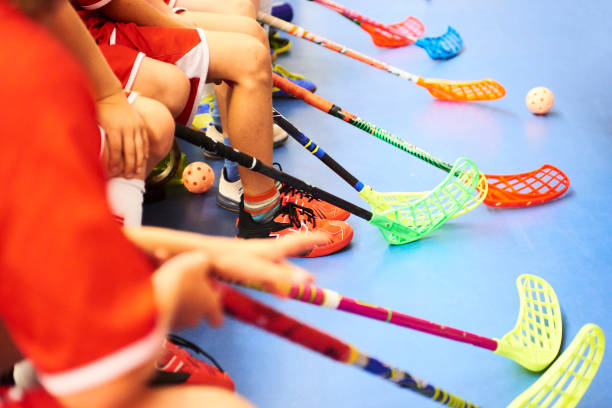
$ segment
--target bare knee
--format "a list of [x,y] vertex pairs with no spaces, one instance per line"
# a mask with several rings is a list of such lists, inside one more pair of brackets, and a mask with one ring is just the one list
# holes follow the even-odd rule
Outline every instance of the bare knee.
[[145,58],[133,85],[133,89],[143,96],[157,100],[167,107],[173,117],[179,116],[182,112],[188,100],[190,92],[190,83],[188,78],[177,66],[170,64]]
[[174,138],[174,120],[168,109],[161,103],[153,99],[142,97],[135,100],[134,106],[146,123],[149,146],[149,161],[150,167],[155,166],[161,159],[167,155],[171,148]]
[[238,15],[245,16],[250,18],[255,19],[257,10],[255,10],[253,3],[249,0],[233,0],[229,2],[234,13]]
[[240,67],[242,79],[241,84],[249,86],[271,86],[271,62],[269,52],[265,46],[258,42],[254,41],[250,41],[244,43],[245,47],[241,52],[241,60]]
[[161,82],[159,89],[161,94],[158,100],[163,101],[164,105],[168,108],[173,117],[178,117],[183,111],[189,98],[191,86],[189,79],[181,69],[174,65],[168,64],[167,70],[168,72],[161,76],[159,82]]

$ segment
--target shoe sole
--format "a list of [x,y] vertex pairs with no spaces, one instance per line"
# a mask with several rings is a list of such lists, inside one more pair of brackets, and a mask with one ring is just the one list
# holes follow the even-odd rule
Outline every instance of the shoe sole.
[[352,240],[354,233],[352,228],[351,228],[349,236],[342,241],[323,247],[315,247],[309,254],[304,255],[300,257],[311,258],[320,257],[330,255],[339,251],[349,245]]
[[217,160],[224,159],[224,157],[222,156],[220,156],[215,153],[213,153],[203,149],[202,152],[204,156],[210,159]]
[[216,200],[217,205],[222,208],[229,211],[237,213],[239,212],[239,203],[219,195],[217,195]]

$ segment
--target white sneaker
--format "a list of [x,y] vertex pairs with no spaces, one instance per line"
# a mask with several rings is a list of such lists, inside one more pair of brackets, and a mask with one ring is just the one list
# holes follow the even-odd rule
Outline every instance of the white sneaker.
[[239,212],[239,208],[242,194],[243,194],[243,188],[241,180],[239,178],[237,181],[231,182],[227,180],[226,170],[224,167],[219,181],[218,192],[216,197],[216,201],[219,206],[230,211]]
[[281,127],[276,124],[273,124],[273,146],[274,148],[278,147],[286,142],[289,136],[287,132],[282,129]]
[[[210,123],[205,132],[207,136],[218,142],[224,143],[224,138],[222,133],[218,131],[212,123]],[[211,159],[223,159],[223,157],[214,152],[202,148],[203,155]]]
[[219,142],[223,143],[224,141],[224,137],[223,133],[219,132],[216,127],[212,124],[210,124],[210,125],[206,130],[206,135],[216,141]]

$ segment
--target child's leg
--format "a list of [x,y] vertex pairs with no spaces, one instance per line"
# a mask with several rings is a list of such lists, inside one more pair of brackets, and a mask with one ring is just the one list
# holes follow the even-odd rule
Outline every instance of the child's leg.
[[169,152],[172,146],[174,139],[174,121],[172,116],[166,107],[156,100],[139,96],[134,103],[134,107],[144,120],[147,127],[147,133],[149,145],[149,157],[145,172],[141,175],[144,180],[151,171]]
[[268,47],[269,42],[266,31],[252,18],[243,16],[227,14],[219,14],[207,12],[202,12],[198,9],[189,9],[191,10],[180,13],[181,17],[189,22],[198,26],[206,31],[210,31],[233,32],[246,34],[255,38]]
[[217,387],[195,386],[190,386],[182,385],[153,389],[146,389],[142,391],[139,398],[135,398],[131,405],[134,408],[156,408],[179,407],[189,408],[204,407],[245,408],[255,408],[245,398]]
[[[233,83],[232,89],[220,87],[221,93],[226,95],[227,121],[223,123],[226,134],[230,137],[233,147],[256,157],[266,164],[272,165],[272,118],[270,113],[272,109],[270,56],[265,46],[251,37],[243,34],[215,32],[210,31],[206,35],[210,53],[209,80],[225,79]],[[239,169],[245,194],[258,195],[269,192],[274,186],[272,180],[241,167]],[[223,105],[219,105],[223,116]]]
[[184,110],[187,102],[189,98],[191,85],[189,79],[182,70],[175,65],[145,57],[137,74],[132,89],[141,95],[155,100],[160,102],[167,107],[173,117],[178,117]]
[[189,79],[180,68],[172,64],[146,57],[144,53],[128,45],[114,44],[115,45],[104,44],[99,47],[113,71],[120,81],[125,91],[136,91],[139,95],[159,101],[169,109],[173,117],[177,117],[184,111],[190,95],[191,85]]
[[176,0],[172,6],[191,10],[222,14],[231,14],[245,16],[254,19],[256,18],[256,13],[259,8],[259,0],[188,0]]
[[145,177],[161,159],[166,156],[171,147],[174,133],[174,121],[169,111],[159,102],[148,98],[138,97],[133,102],[133,106],[143,119],[147,128],[147,135],[149,146],[149,157],[146,168],[133,178],[129,179],[116,177],[109,180],[107,186],[107,193],[109,204],[114,214],[122,221],[124,225],[135,226],[141,225],[143,196],[145,189]]

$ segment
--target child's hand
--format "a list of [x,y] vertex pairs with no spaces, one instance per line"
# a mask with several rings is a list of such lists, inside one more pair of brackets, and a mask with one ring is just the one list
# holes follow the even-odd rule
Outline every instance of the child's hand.
[[259,284],[272,288],[276,285],[288,285],[309,283],[314,280],[312,275],[305,270],[294,265],[287,260],[288,257],[301,255],[316,246],[327,242],[327,236],[322,233],[301,233],[288,236],[278,240],[266,239],[257,239],[245,240],[235,239],[227,245],[224,250],[217,250],[212,258],[214,271],[220,278],[230,281]]
[[141,117],[128,102],[122,91],[100,99],[97,103],[97,119],[106,133],[106,139],[103,160],[111,177],[120,176],[131,178],[142,172],[146,165],[149,153],[148,139],[145,124]]
[[177,255],[164,263],[153,275],[152,281],[157,302],[162,309],[162,313],[171,315],[171,324],[174,328],[194,326],[202,320],[206,320],[211,326],[218,326],[222,324],[223,318],[221,299],[214,280],[210,276],[212,271],[210,258],[204,251],[194,250]]
[[[173,316],[172,325],[176,327],[193,326],[203,319],[213,326],[221,325],[223,319],[222,312],[221,295],[215,281],[218,276],[224,280],[261,285],[272,290],[279,285],[287,285],[310,283],[313,279],[312,275],[306,271],[289,263],[286,258],[302,253],[316,245],[324,243],[327,239],[325,234],[307,233],[309,234],[297,234],[278,240],[265,239],[257,240],[223,240],[223,245],[213,248],[204,248],[182,252],[165,262],[155,273],[152,279],[157,298],[164,312],[169,313]],[[168,251],[161,247],[152,253],[160,262],[168,259]]]

